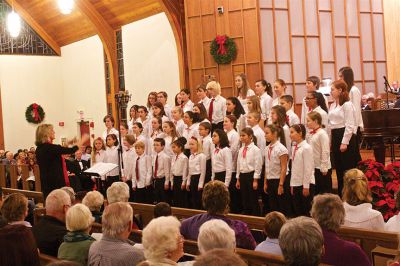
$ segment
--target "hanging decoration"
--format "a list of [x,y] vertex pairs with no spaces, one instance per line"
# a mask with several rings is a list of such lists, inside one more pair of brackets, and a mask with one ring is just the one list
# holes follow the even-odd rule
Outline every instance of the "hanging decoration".
[[228,64],[233,61],[236,57],[237,53],[237,50],[235,42],[230,38],[226,35],[217,35],[215,39],[211,42],[210,49],[210,53],[213,57],[216,63],[219,64]]
[[33,103],[27,107],[25,114],[26,120],[30,123],[37,124],[41,123],[44,119],[45,117],[45,113],[42,107],[39,105],[35,103]]

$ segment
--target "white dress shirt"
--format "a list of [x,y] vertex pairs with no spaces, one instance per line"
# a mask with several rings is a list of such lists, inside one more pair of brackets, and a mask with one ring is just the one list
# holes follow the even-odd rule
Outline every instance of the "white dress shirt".
[[257,140],[257,145],[262,152],[264,150],[266,146],[265,133],[258,124],[256,126],[252,127],[253,132]]
[[[302,101],[302,106],[301,119],[301,123],[305,124],[306,122],[306,115],[310,112],[309,108],[306,104],[306,97],[304,97]],[[329,106],[328,102],[328,98],[323,94],[323,96],[325,100],[326,105],[327,107]],[[316,111],[315,109],[312,111]],[[322,107],[321,109],[323,110]]]
[[326,111],[324,110],[319,106],[316,107],[316,108],[311,111],[313,111],[318,112],[321,116],[322,120],[322,124],[323,128],[327,133],[328,131],[328,115]]
[[151,128],[151,124],[150,122],[151,118],[147,117],[146,120],[143,121],[139,118],[135,121],[141,123],[143,128],[142,134],[144,134],[147,138],[149,135],[149,133]]
[[[272,104],[271,108],[277,105],[280,105],[280,97],[277,97],[272,100]],[[271,111],[268,118],[268,124],[272,124],[272,122]]]
[[189,149],[189,140],[193,137],[200,139],[199,130],[198,131],[199,123],[195,123],[190,126],[185,128],[185,129],[182,136],[187,140],[187,143],[185,145],[185,149]]
[[181,119],[177,121],[173,120],[171,120],[175,125],[177,134],[179,135],[177,136],[183,136],[183,133],[186,127],[185,123],[184,123],[183,119]]
[[400,233],[400,214],[397,214],[389,219],[385,225],[385,230],[388,231],[399,233]]
[[148,137],[144,134],[143,133],[138,136],[135,136],[136,140],[136,144],[138,142],[142,142],[145,146],[145,152],[147,155],[151,155],[152,147],[150,147],[149,142],[149,141]]
[[[265,149],[264,151],[265,165],[265,177],[268,179],[280,179],[282,167],[281,166],[281,162],[280,157],[284,155],[288,155],[288,151],[284,145],[278,141],[273,144],[269,144]],[[286,174],[288,174],[288,167],[287,170]]]
[[239,132],[240,133],[243,128],[247,127],[246,115],[245,114],[241,114],[243,115],[240,115],[239,119],[237,119],[237,127],[236,125],[237,132]]
[[164,107],[164,109],[165,113],[169,120],[172,120],[172,116],[171,114],[172,108],[169,104],[165,104]]
[[126,180],[132,180],[133,172],[132,174],[133,165],[135,161],[133,160],[135,159],[137,155],[134,147],[131,147],[131,148],[124,152],[122,158],[123,156],[123,160],[124,166],[122,175],[128,179]]
[[[143,154],[141,156],[137,155],[134,159],[133,167],[132,172],[133,172],[132,179],[132,188],[143,188],[150,185],[151,183],[152,166],[151,163],[151,156]],[[136,167],[137,163],[139,168],[138,171],[139,176],[136,175]]]
[[209,108],[211,99],[206,96],[198,102],[201,103],[204,105],[204,106],[208,115],[209,112]]
[[210,100],[210,105],[213,104],[212,123],[212,124],[216,124],[222,122],[225,116],[226,112],[226,99],[221,96],[222,95],[217,95],[216,97]]
[[351,138],[353,134],[356,134],[358,125],[356,125],[355,116],[355,110],[353,105],[349,100],[341,106],[335,102],[331,104],[329,111],[328,118],[329,126],[329,130],[341,128],[346,128],[341,143],[348,145]]
[[246,113],[246,115],[249,111],[247,107],[247,99],[251,96],[255,95],[255,92],[251,89],[249,88],[247,91],[246,98],[242,98],[241,95],[237,95],[239,96],[237,97],[241,103]]
[[119,140],[119,134],[118,130],[113,127],[114,128],[111,128],[109,132],[107,129],[103,132],[102,137],[105,142],[106,142],[106,139],[109,134],[115,134],[118,140]]
[[292,143],[290,136],[290,129],[288,125],[286,123],[283,127],[283,129],[285,140],[285,145],[288,151],[289,157],[289,159],[291,159]]
[[304,140],[298,144],[296,150],[296,146],[292,148],[292,164],[291,175],[290,186],[293,187],[303,186],[303,188],[309,188],[311,184],[315,184],[314,168],[313,153],[312,147]]
[[212,167],[212,179],[213,181],[215,177],[215,173],[226,172],[225,177],[225,184],[228,188],[231,180],[232,170],[232,155],[231,150],[227,147],[225,147],[221,149],[216,147],[212,153],[211,159]]
[[171,159],[174,155],[174,154],[172,150],[171,144],[173,144],[171,143],[177,139],[175,138],[176,139],[172,139],[172,136],[164,135],[165,144],[164,151]]
[[191,154],[189,158],[189,165],[188,176],[186,185],[190,185],[191,179],[192,176],[196,175],[200,175],[199,179],[198,188],[203,188],[204,184],[205,177],[206,171],[206,157],[207,156],[202,153],[198,153],[194,154]]
[[[247,146],[244,146],[240,148],[238,154],[237,163],[236,178],[239,179],[240,173],[249,173],[254,171],[254,175],[253,178],[256,179],[260,179],[260,177],[262,169],[262,153],[260,149],[252,142]],[[245,148],[246,152],[244,153]]]
[[189,99],[184,105],[183,103],[181,107],[184,113],[187,111],[192,111],[193,109],[194,103]]
[[300,124],[300,120],[299,118],[292,109],[289,109],[286,113],[286,115],[289,121],[288,120],[289,126],[291,126],[296,124]]
[[153,131],[149,138],[147,140],[148,150],[149,152],[145,154],[151,155],[155,154],[154,147],[153,148],[154,140],[154,139],[159,138],[164,138],[164,133],[160,130],[156,130],[158,131]]
[[171,165],[170,180],[172,186],[173,184],[173,177],[176,176],[182,176],[182,184],[185,184],[187,179],[188,171],[188,159],[184,153],[180,153],[179,155],[176,155],[172,157]]
[[311,131],[310,134],[311,138],[310,136],[309,144],[311,145],[313,152],[314,163],[314,167],[322,172],[327,172],[330,168],[331,170],[330,153],[330,148],[329,137],[327,133],[321,128],[320,128],[315,131],[317,132]]
[[267,92],[264,92],[260,97],[260,102],[261,106],[262,114],[261,116],[263,120],[266,120],[269,116],[272,106],[273,99],[272,98]]
[[363,123],[361,111],[361,94],[359,89],[355,86],[353,86],[350,90],[349,95],[351,103],[352,102],[355,109],[355,121],[356,125],[362,129],[363,129],[364,126]]
[[[119,164],[118,157],[118,146],[113,146],[110,148],[111,147],[106,147],[105,154],[105,162],[108,163],[113,163],[118,165]],[[115,176],[119,175],[119,168],[117,167],[111,171],[106,175],[108,176]]]
[[227,132],[228,140],[229,140],[229,144],[232,154],[233,165],[232,167],[233,171],[236,171],[237,166],[237,162],[238,152],[240,148],[240,137],[237,131],[233,129],[231,131]]
[[95,161],[91,160],[90,163],[91,161],[91,166],[93,166],[97,163],[102,162],[106,162],[106,155],[105,150],[101,150],[97,152],[95,152]]
[[205,154],[207,160],[211,159],[211,155],[215,147],[215,146],[212,141],[212,139],[210,135],[207,136],[201,139],[203,149],[203,153]]
[[343,225],[346,226],[364,229],[376,231],[381,231],[385,230],[385,224],[382,215],[379,211],[372,209],[372,203],[364,203],[354,206],[351,205],[344,201],[343,205],[345,210],[345,217]]
[[[154,153],[152,156],[152,177],[156,179],[165,177],[165,185],[168,185],[170,176],[171,158],[171,157],[167,155],[164,151],[162,151],[158,153]],[[157,162],[157,174],[156,171],[156,160]],[[158,162],[157,160],[158,157]]]

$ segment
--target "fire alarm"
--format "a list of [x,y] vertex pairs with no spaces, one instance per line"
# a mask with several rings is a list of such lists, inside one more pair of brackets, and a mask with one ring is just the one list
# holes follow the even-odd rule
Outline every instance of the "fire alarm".
[[59,122],[59,126],[62,127],[64,126],[64,122]]

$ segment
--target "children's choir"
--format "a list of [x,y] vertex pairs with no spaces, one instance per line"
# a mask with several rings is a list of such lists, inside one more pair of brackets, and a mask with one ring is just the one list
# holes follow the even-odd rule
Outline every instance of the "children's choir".
[[294,97],[286,94],[286,84],[281,78],[274,82],[275,98],[272,98],[272,85],[262,79],[257,81],[253,91],[250,87],[244,74],[236,75],[235,82],[238,93],[237,97],[222,98],[220,85],[216,80],[196,87],[197,103],[190,101],[190,89],[183,89],[175,98],[180,103],[173,107],[167,106],[166,101],[168,96],[165,92],[151,93],[148,98],[147,106],[133,105],[130,110],[128,124],[121,127],[122,141],[117,140],[118,132],[114,127],[114,121],[109,115],[104,118],[106,129],[102,138],[97,138],[93,144],[92,164],[99,162],[109,162],[118,163],[118,144],[123,146],[123,162],[122,177],[118,176],[118,169],[97,181],[96,185],[98,189],[103,191],[113,182],[121,180],[128,183],[131,188],[131,200],[144,203],[168,202],[176,207],[202,208],[201,196],[204,185],[211,180],[219,180],[225,184],[231,195],[231,212],[253,215],[261,215],[260,198],[264,207],[263,211],[279,211],[290,217],[309,214],[312,198],[317,194],[332,192],[332,172],[331,159],[336,167],[338,180],[338,191],[340,195],[343,185],[343,176],[345,171],[356,166],[359,159],[359,152],[356,134],[362,124],[359,120],[357,103],[352,102],[351,95],[357,95],[357,89],[352,83],[350,88],[346,82],[351,82],[347,68],[341,72],[348,80],[338,80],[333,83],[331,89],[332,103],[328,111],[325,96],[317,91],[319,84],[319,78],[312,76],[307,79],[307,91],[302,103],[301,121],[294,111]]

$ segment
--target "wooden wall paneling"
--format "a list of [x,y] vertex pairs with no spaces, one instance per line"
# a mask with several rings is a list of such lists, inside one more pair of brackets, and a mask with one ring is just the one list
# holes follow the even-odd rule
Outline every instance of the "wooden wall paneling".
[[384,23],[385,45],[387,60],[387,69],[388,77],[389,81],[397,80],[400,79],[400,31],[398,30],[400,23],[400,15],[399,17],[400,9],[400,1],[396,0],[382,0],[382,4],[384,5]]
[[313,37],[307,39],[307,57],[308,74],[302,79],[304,80],[309,76],[313,75],[315,76],[322,77],[322,73],[321,68],[322,67],[320,53],[320,46],[319,37]]
[[4,129],[3,122],[2,107],[1,90],[1,84],[0,87],[0,149],[5,149],[4,136]]
[[331,1],[329,0],[317,0],[317,5],[320,7],[316,10],[322,11],[320,10],[327,11],[331,11]]
[[275,0],[271,0],[272,2],[272,10],[273,28],[273,36],[275,52],[276,68],[276,78],[279,77],[279,67],[277,62],[279,61],[278,51],[277,42],[277,30],[276,15]]
[[356,0],[356,10],[355,14],[353,14],[356,18],[357,16],[357,28],[359,36],[358,39],[358,45],[360,50],[359,57],[359,61],[358,61],[360,65],[359,66],[361,74],[362,86],[363,87],[359,88],[361,92],[361,94],[365,94],[365,77],[363,65],[363,55],[362,38],[362,34],[360,22],[361,21],[360,14],[360,4],[359,0]]
[[251,63],[256,62],[260,62],[260,45],[259,41],[260,37],[259,34],[258,27],[255,30],[254,26],[256,25],[258,26],[257,13],[256,9],[243,10],[243,27],[244,35],[243,33],[244,39],[245,49],[246,61]]
[[[291,65],[291,80],[293,85],[292,94],[291,94],[295,100],[296,98],[296,87],[294,75],[294,71],[293,52],[292,36],[291,27],[291,16],[288,15],[288,19],[289,21],[288,25],[289,29],[290,49],[290,61],[293,62],[289,65]],[[288,10],[287,13],[290,14],[290,10],[291,10],[289,1],[288,3],[287,1],[287,6]]]
[[307,64],[307,60],[306,49],[304,39],[306,38],[302,37],[292,37],[293,58],[294,72],[293,77],[294,75],[294,80],[293,78],[294,83],[301,82],[303,82],[307,76],[308,75],[306,66]]
[[333,7],[334,0],[330,0],[330,4],[331,10],[330,9],[331,19],[331,23],[332,41],[333,46],[334,70],[334,74],[332,77],[333,80],[336,80],[336,75],[338,68],[336,60],[336,49],[335,32],[335,26],[334,9],[334,5]]

